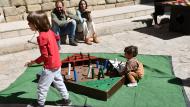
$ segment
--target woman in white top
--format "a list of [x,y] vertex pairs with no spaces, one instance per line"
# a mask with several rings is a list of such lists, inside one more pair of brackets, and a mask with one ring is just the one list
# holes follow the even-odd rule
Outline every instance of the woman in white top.
[[79,4],[79,8],[76,12],[76,14],[79,18],[79,20],[80,18],[79,23],[77,27],[77,31],[79,32],[82,32],[84,36],[85,43],[89,44],[87,45],[92,45],[92,42],[96,43],[100,43],[99,42],[97,38],[97,36],[95,32],[95,26],[93,20],[92,22],[91,14],[90,16],[91,11],[88,10],[87,7],[88,6],[86,1],[84,0],[80,0]]

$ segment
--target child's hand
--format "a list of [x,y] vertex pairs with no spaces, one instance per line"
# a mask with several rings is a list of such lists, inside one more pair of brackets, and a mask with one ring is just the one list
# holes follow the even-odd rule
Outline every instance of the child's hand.
[[32,60],[32,61],[26,63],[25,66],[30,66],[36,63],[35,62],[35,61]]

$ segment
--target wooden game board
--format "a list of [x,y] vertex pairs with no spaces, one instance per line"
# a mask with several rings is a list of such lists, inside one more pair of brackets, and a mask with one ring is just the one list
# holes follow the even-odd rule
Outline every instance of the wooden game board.
[[[68,57],[62,61],[62,74],[64,77],[65,83],[68,89],[68,90],[85,95],[89,96],[90,97],[102,100],[106,100],[118,90],[123,84],[125,80],[125,78],[123,77],[114,77],[116,76],[115,69],[109,69],[104,70],[104,77],[98,78],[99,70],[99,68],[97,68],[96,61],[98,61],[102,63],[108,59],[106,59],[98,58],[94,56],[87,55],[77,54],[73,54],[72,56]],[[94,76],[92,79],[92,75],[91,73],[89,77],[88,74],[89,64],[91,65],[94,70]],[[68,63],[71,63],[72,67],[71,72],[69,77],[68,75]],[[77,74],[77,80],[74,79],[74,69],[76,70]],[[111,64],[110,67],[112,67]]]

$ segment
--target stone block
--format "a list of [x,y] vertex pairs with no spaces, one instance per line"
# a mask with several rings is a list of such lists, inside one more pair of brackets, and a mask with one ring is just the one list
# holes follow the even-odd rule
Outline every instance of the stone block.
[[27,5],[27,10],[28,12],[41,10],[41,5],[37,4],[38,5]]
[[97,5],[102,5],[106,4],[106,1],[104,0],[97,0]]
[[124,0],[127,2],[133,2],[138,0]]
[[10,0],[11,4],[14,6],[21,6],[25,5],[25,1],[23,0]]
[[73,6],[72,8],[68,8],[68,11],[75,15],[76,14],[76,10]]
[[17,10],[15,6],[11,6],[13,7],[4,7],[3,10],[4,8],[4,13],[6,17],[9,16],[14,16],[18,14]]
[[124,2],[127,0],[116,0],[117,3]]
[[70,2],[65,0],[64,3],[65,6],[67,7],[71,7]]
[[8,0],[0,0],[0,7],[6,7],[11,6],[10,3],[10,1]]
[[55,1],[53,0],[42,0],[43,3]]
[[42,3],[42,0],[25,0],[27,5],[40,4]]
[[49,3],[45,3],[41,4],[41,6],[43,11],[53,10],[55,7],[54,3],[55,4],[54,2],[47,2]]
[[94,6],[97,5],[97,0],[86,0],[88,5],[90,6]]
[[105,9],[105,5],[96,5],[98,6],[93,6],[93,10],[100,10]]
[[116,3],[116,0],[105,0],[107,4],[111,4]]
[[16,7],[18,14],[22,14],[26,12],[26,7],[25,6],[21,6],[17,8]]
[[135,1],[129,1],[125,2],[126,4],[127,5],[135,5]]
[[70,6],[73,7],[78,7],[78,4],[80,0],[70,0]]
[[134,4],[133,0],[132,2],[124,2],[116,3],[116,7],[128,6],[129,5],[134,5]]
[[105,8],[109,9],[110,8],[115,8],[115,4],[107,4],[106,3]]
[[22,15],[16,15],[14,16],[9,16],[5,17],[7,22],[17,21],[22,20],[23,20],[23,19]]

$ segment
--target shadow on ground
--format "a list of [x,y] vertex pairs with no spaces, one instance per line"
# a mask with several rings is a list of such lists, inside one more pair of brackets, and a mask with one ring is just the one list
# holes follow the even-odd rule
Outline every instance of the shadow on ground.
[[167,81],[170,83],[183,86],[187,86],[190,87],[190,78],[185,79],[181,79],[177,77],[175,78],[173,78]]
[[[182,79],[181,79],[177,77],[175,78],[171,78],[173,79],[168,80],[169,83],[178,85],[183,86],[185,86],[190,87],[190,78]],[[190,101],[189,101],[185,92],[186,91],[183,91],[186,103],[187,107],[190,107]]]
[[[25,93],[27,92],[22,91],[20,92],[12,93],[8,96],[4,97],[1,95],[0,96],[0,107],[29,107],[26,105],[34,103],[36,100],[37,99],[23,98],[18,97]],[[87,105],[86,106],[86,102],[84,105],[73,105],[67,107],[70,107],[91,107],[93,106]],[[56,106],[56,102],[54,101],[46,101],[46,105],[52,105]],[[68,106],[63,106],[66,107]]]
[[[21,96],[27,92],[22,91],[20,92],[11,93],[11,94],[7,96],[5,95],[0,95],[0,107],[3,107],[1,106],[6,105],[6,107],[8,107],[8,105],[12,106],[11,105],[19,104],[17,105],[21,104],[24,105],[32,103],[36,101],[36,99],[24,98],[18,97]],[[55,104],[55,102],[49,101],[45,102],[50,105],[51,105]]]
[[160,23],[161,23],[161,28],[157,29],[159,28],[154,28],[152,25],[152,19],[136,20],[132,22],[143,22],[141,23],[146,24],[147,27],[143,28],[134,29],[134,31],[135,31],[146,34],[159,38],[164,40],[168,40],[183,36],[185,35],[181,33],[173,32],[169,31],[169,20],[168,18],[164,18]]

